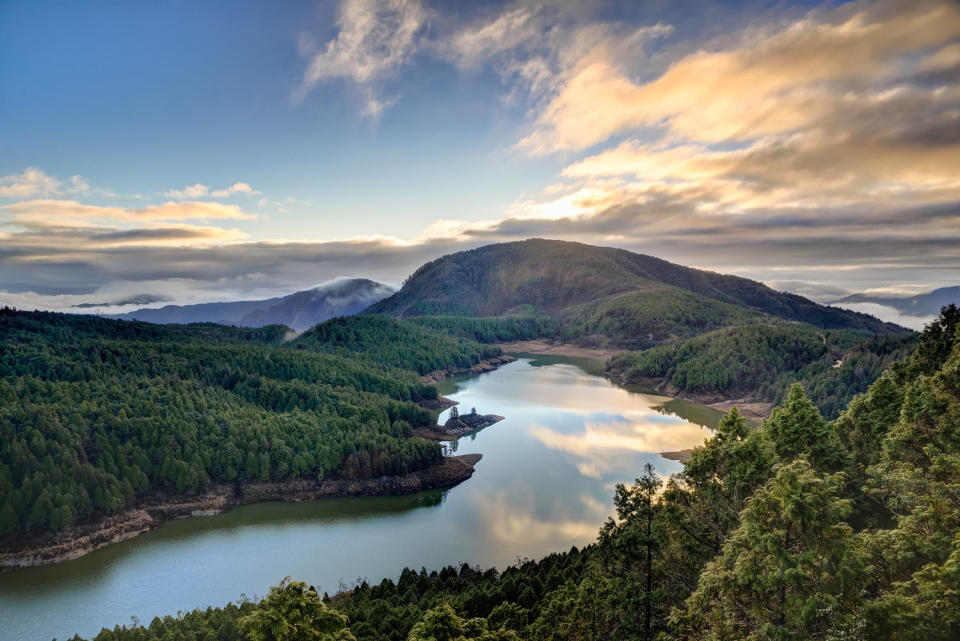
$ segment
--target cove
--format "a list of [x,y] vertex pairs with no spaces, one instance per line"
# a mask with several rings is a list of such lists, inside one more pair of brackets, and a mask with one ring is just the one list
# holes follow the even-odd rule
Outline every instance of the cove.
[[460,403],[459,411],[501,414],[506,419],[448,445],[458,453],[483,453],[473,477],[455,488],[405,496],[335,499],[304,503],[267,503],[240,507],[221,515],[173,521],[143,535],[62,564],[0,574],[0,639],[32,641],[66,640],[76,633],[89,638],[102,628],[131,623],[131,616],[146,624],[154,617],[259,596],[288,575],[333,593],[363,578],[375,583],[386,577],[396,579],[404,567],[435,569],[462,562],[501,569],[519,558],[533,558],[593,541],[603,521],[611,514],[614,484],[631,481],[648,461],[664,476],[680,470],[680,465],[656,454],[701,445],[721,413],[674,399],[617,388],[586,361],[552,356],[522,358],[491,373],[448,379],[440,384],[442,392]]

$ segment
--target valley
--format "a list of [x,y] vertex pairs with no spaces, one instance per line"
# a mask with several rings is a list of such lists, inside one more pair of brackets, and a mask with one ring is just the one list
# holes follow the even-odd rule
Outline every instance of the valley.
[[[348,611],[353,622],[371,616],[362,601],[372,584],[351,574],[331,575],[322,550],[339,544],[341,573],[349,561],[388,591],[398,573],[419,557],[409,552],[454,521],[475,524],[470,534],[460,531],[421,561],[432,568],[465,560],[503,567],[527,552],[535,558],[574,545],[561,560],[583,581],[596,550],[614,545],[630,522],[626,485],[643,465],[652,465],[629,493],[673,479],[659,504],[679,519],[670,546],[702,529],[735,527],[730,518],[666,506],[697,500],[698,469],[743,455],[753,457],[737,502],[761,488],[779,464],[800,456],[826,470],[847,469],[861,479],[877,447],[863,442],[855,408],[870,391],[890,384],[891,370],[942,366],[954,318],[947,309],[938,334],[916,334],[861,314],[826,307],[741,279],[694,270],[617,250],[538,240],[482,248],[440,259],[418,270],[399,290],[356,315],[332,318],[297,333],[284,324],[250,328],[218,323],[164,324],[4,309],[0,315],[0,400],[1,563],[0,612],[32,630],[30,611],[63,608],[61,618],[84,620],[77,609],[92,610],[85,634],[95,635],[94,609],[75,588],[103,572],[99,564],[130,548],[150,564],[144,544],[175,530],[185,537],[168,552],[158,549],[156,563],[204,564],[189,558],[196,545],[222,545],[229,533],[209,524],[233,522],[279,501],[328,516],[300,524],[278,517],[268,529],[249,521],[249,549],[232,552],[246,558],[287,531],[299,541],[284,557],[293,574],[328,587],[329,603]],[[381,526],[347,516],[336,545],[328,538],[327,519],[350,504],[397,507],[413,538],[383,558],[360,559],[370,548],[355,545]],[[235,598],[238,584],[260,594],[278,580],[263,570],[204,587],[203,605],[215,606]],[[15,586],[45,576],[65,578],[63,591],[48,588],[13,609]],[[519,600],[528,626],[541,625],[540,599],[558,598],[543,584]],[[150,619],[181,605],[161,600],[146,610],[119,596],[110,616],[119,624],[122,607]],[[541,571],[531,560],[482,581]],[[143,580],[134,564],[123,571],[122,585]],[[398,522],[385,516],[383,533],[393,539]],[[549,505],[553,521],[527,523]],[[362,638],[379,639],[377,631],[358,625]],[[740,447],[716,460],[711,450]],[[503,499],[507,487],[519,488],[516,499]]]
[[[676,463],[658,457],[658,450],[700,444],[711,432],[683,416],[688,412],[698,420],[695,407],[673,403],[669,413],[660,414],[665,398],[628,392],[563,361],[541,366],[523,358],[489,373],[461,375],[441,382],[440,391],[463,407],[504,414],[503,421],[455,441],[453,457],[478,458],[472,478],[456,487],[406,495],[363,498],[325,498],[319,501],[248,504],[223,512],[224,502],[188,506],[214,515],[169,520],[154,529],[68,562],[0,574],[0,614],[9,632],[24,641],[95,635],[101,627],[127,623],[133,614],[146,624],[153,616],[236,600],[241,592],[263,595],[279,573],[302,577],[332,594],[362,576],[372,583],[397,576],[406,564],[434,568],[463,561],[506,567],[519,555],[537,558],[554,551],[590,543],[598,523],[613,509],[606,484],[627,480],[645,461],[654,461],[665,474],[680,469]],[[593,423],[599,419],[626,436],[635,425],[649,426],[648,440],[636,448],[583,450],[574,443],[590,444]],[[304,481],[285,484],[256,482],[253,488],[277,488],[274,499],[294,497],[289,493]],[[170,587],[148,598],[137,586],[156,581]],[[54,626],[40,627],[36,623],[39,612],[56,613]],[[449,409],[439,418],[445,423]]]

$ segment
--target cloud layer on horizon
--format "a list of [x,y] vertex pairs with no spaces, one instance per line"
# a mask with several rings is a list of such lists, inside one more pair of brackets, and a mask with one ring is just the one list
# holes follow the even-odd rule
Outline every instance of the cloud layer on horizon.
[[733,272],[811,292],[824,281],[847,291],[907,283],[947,284],[960,270],[960,7],[949,0],[858,1],[809,10],[769,12],[731,32],[700,38],[656,17],[633,22],[604,20],[587,5],[511,3],[497,9],[451,14],[414,0],[344,0],[338,9],[334,33],[320,43],[308,33],[299,42],[305,65],[297,96],[302,97],[322,83],[344,82],[358,91],[366,115],[380,115],[403,95],[386,86],[422,57],[468,76],[488,72],[503,84],[502,101],[525,106],[527,117],[512,153],[562,159],[555,183],[482,221],[440,220],[402,240],[369,235],[346,240],[268,241],[269,233],[251,231],[263,216],[210,199],[259,194],[246,181],[215,189],[200,182],[166,192],[162,203],[128,208],[81,202],[105,196],[77,175],[63,181],[32,166],[0,179],[0,222],[0,301],[43,302],[45,297],[106,291],[121,297],[143,293],[145,282],[171,296],[160,283],[176,284],[187,298],[216,294],[223,300],[263,291],[282,293],[351,272],[396,283],[423,262],[449,252],[486,243],[540,236],[619,246],[689,265]]

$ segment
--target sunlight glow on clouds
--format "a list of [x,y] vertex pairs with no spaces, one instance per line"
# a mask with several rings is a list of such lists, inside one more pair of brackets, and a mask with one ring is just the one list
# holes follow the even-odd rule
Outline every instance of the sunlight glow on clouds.
[[[737,272],[815,296],[825,282],[846,292],[902,283],[950,284],[960,268],[960,6],[950,0],[862,0],[808,10],[777,5],[764,12],[734,15],[724,29],[671,23],[669,11],[625,12],[612,22],[596,4],[515,2],[481,8],[414,0],[342,0],[332,24],[299,33],[300,66],[288,70],[294,80],[292,111],[312,108],[307,95],[322,101],[346,87],[359,99],[361,116],[378,116],[401,100],[416,100],[417,83],[404,84],[409,72],[444,66],[465,85],[479,80],[502,88],[484,105],[513,136],[491,152],[558,169],[501,209],[473,217],[455,210],[398,238],[359,225],[336,239],[325,236],[324,203],[269,191],[265,178],[241,168],[237,174],[250,180],[212,186],[199,182],[168,190],[132,187],[148,196],[120,197],[79,175],[59,178],[25,162],[0,178],[0,291],[16,289],[42,296],[94,290],[116,280],[160,281],[191,275],[190,293],[207,292],[199,281],[226,279],[243,295],[242,273],[264,273],[257,285],[288,291],[349,272],[397,283],[426,259],[487,243],[540,236],[619,246],[694,266]],[[408,152],[440,163],[430,137],[457,139],[458,131],[415,132],[418,144]],[[276,219],[301,216],[303,232],[294,241],[272,234],[266,210]],[[260,215],[214,200],[253,195]],[[384,122],[351,115],[376,133]],[[365,189],[356,189],[357,208],[368,206]],[[378,185],[379,177],[362,175],[357,184]],[[426,183],[420,193],[431,199],[437,185]],[[131,285],[123,293],[142,294]]]
[[164,197],[180,200],[184,200],[208,197],[209,196],[216,198],[226,198],[235,194],[241,194],[250,196],[260,194],[261,192],[253,189],[247,182],[237,182],[230,186],[222,189],[211,190],[207,185],[199,183],[187,186],[180,190],[172,189],[164,192]]

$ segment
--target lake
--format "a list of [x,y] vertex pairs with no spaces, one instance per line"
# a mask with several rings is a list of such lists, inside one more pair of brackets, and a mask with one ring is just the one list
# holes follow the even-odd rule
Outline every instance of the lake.
[[64,640],[77,633],[89,638],[105,627],[131,623],[131,616],[146,624],[154,617],[261,595],[287,575],[333,593],[362,577],[374,583],[385,577],[396,579],[405,566],[435,568],[462,562],[502,568],[520,558],[533,558],[593,542],[603,521],[613,512],[612,497],[616,483],[633,481],[648,461],[664,476],[681,470],[681,465],[656,454],[700,445],[721,416],[719,412],[665,397],[624,390],[602,377],[594,362],[556,357],[526,357],[488,374],[443,380],[440,391],[460,402],[460,411],[503,415],[507,419],[449,445],[457,453],[483,453],[473,478],[450,490],[424,492],[409,496],[334,499],[305,503],[268,503],[241,507],[221,515],[172,521],[155,530],[72,561],[0,575],[0,639],[26,641]]

